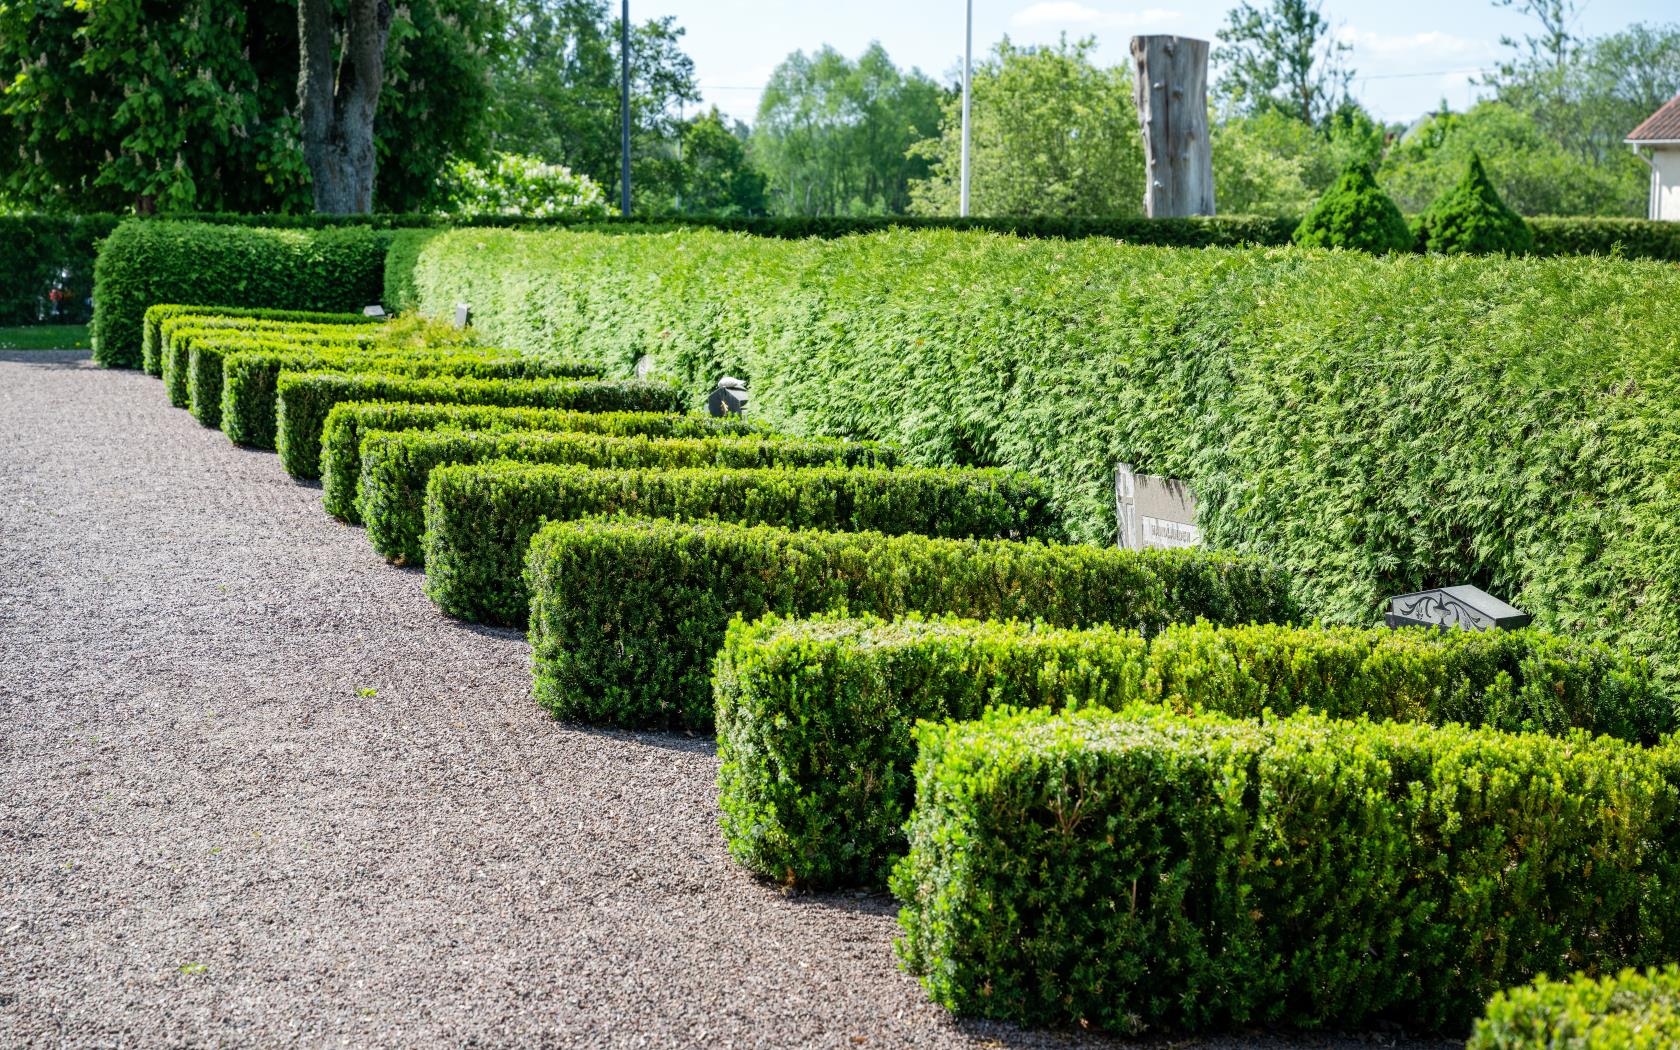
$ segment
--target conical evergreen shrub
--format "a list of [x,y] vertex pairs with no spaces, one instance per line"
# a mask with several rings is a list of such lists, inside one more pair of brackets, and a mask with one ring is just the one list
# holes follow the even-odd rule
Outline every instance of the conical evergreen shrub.
[[1524,219],[1503,202],[1488,177],[1478,155],[1472,152],[1466,171],[1457,184],[1434,200],[1419,220],[1418,239],[1424,250],[1449,254],[1486,253],[1525,254],[1534,248],[1533,232]]
[[1293,234],[1297,245],[1347,248],[1379,253],[1412,250],[1414,238],[1399,207],[1380,188],[1369,165],[1362,161],[1349,164],[1332,187],[1324,193]]

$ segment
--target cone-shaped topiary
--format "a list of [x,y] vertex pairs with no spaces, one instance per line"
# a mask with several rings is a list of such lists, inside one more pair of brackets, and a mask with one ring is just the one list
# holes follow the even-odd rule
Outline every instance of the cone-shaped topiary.
[[1346,167],[1334,185],[1324,193],[1294,233],[1294,243],[1305,246],[1338,247],[1381,253],[1412,250],[1415,240],[1400,209],[1380,188],[1369,165],[1357,160]]
[[1464,175],[1454,187],[1437,197],[1419,219],[1418,241],[1425,250],[1450,254],[1471,253],[1527,254],[1534,246],[1533,232],[1524,219],[1502,201],[1488,177],[1478,155],[1473,152]]

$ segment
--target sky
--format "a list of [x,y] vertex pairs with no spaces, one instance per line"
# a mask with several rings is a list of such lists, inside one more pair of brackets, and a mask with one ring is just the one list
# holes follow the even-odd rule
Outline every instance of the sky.
[[[825,4],[787,0],[631,0],[632,21],[671,14],[686,31],[684,49],[693,57],[705,104],[751,124],[763,86],[782,59],[795,50],[812,51],[828,43],[852,58],[877,40],[900,67],[914,66],[942,81],[961,67],[965,0],[844,0]],[[1487,0],[1410,0],[1378,3],[1324,0],[1324,12],[1337,35],[1353,45],[1354,93],[1379,120],[1406,122],[1437,107],[1443,99],[1458,110],[1475,99],[1475,72],[1493,66],[1505,51],[1498,42],[1502,35],[1518,36],[1535,29],[1523,15]],[[1139,33],[1173,33],[1211,40],[1236,0],[1151,0],[1142,4],[1097,0],[974,0],[974,45],[976,58],[1005,35],[1018,44],[1053,43],[1060,35],[1097,37],[1100,63],[1129,64],[1129,37]],[[1680,7],[1671,0],[1585,0],[1578,4],[1577,36],[1613,33],[1632,22],[1680,21]]]

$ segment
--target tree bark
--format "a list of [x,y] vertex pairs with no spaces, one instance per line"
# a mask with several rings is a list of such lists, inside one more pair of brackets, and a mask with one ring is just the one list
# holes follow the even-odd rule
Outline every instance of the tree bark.
[[1160,217],[1216,214],[1207,113],[1207,70],[1209,46],[1206,41],[1168,35],[1133,36],[1130,46],[1135,65],[1134,94],[1144,142],[1146,182],[1144,204],[1147,216]]
[[298,90],[305,161],[311,175],[316,212],[346,214],[371,212],[376,163],[373,126],[383,82],[383,61],[393,12],[387,0],[350,0],[343,36],[344,40],[335,80],[333,65],[335,30],[331,0],[299,0],[300,69]]

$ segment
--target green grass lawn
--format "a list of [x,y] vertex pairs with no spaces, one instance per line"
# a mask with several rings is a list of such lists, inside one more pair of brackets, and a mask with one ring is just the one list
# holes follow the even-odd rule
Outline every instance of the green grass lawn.
[[0,328],[0,350],[85,349],[90,349],[88,327],[84,325],[42,325]]

